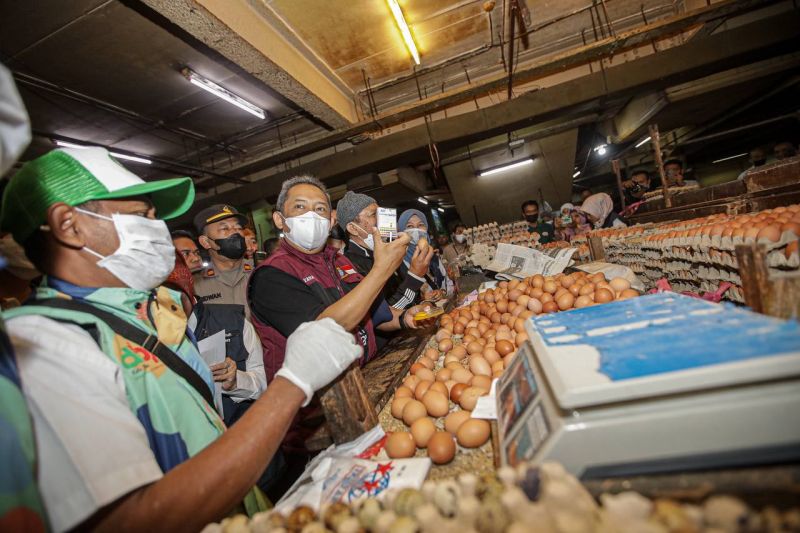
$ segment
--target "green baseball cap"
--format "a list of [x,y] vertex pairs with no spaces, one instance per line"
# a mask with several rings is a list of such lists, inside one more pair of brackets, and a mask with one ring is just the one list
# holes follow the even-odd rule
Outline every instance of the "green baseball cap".
[[40,226],[45,223],[48,207],[62,201],[71,207],[88,201],[121,199],[147,194],[155,206],[159,219],[170,219],[185,213],[192,205],[195,193],[191,178],[185,177],[146,182],[126,169],[111,156],[105,148],[89,147],[82,149],[57,149],[26,163],[10,180],[4,192],[0,209],[0,231],[10,232],[18,243],[22,243]]

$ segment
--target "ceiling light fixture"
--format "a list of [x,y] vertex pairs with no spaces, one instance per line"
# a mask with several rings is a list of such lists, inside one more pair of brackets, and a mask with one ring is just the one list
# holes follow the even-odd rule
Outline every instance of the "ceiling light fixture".
[[416,64],[420,65],[420,57],[415,43],[409,27],[406,21],[401,8],[396,0],[387,0],[387,3],[393,15],[399,29],[402,37],[409,52]]
[[419,197],[417,201],[425,205],[428,205],[428,201],[423,197]]
[[640,147],[651,140],[651,138],[652,137],[648,136],[635,145],[635,148],[639,148]]
[[442,207],[438,207],[437,210],[442,213],[445,213],[445,211]]
[[744,152],[746,153],[742,153],[727,157],[712,161],[712,164],[714,164],[725,161],[749,155],[749,152]]
[[607,145],[603,144],[598,146],[597,145],[594,149],[594,150],[598,155],[602,156],[606,154],[607,152]]
[[207,91],[213,94],[219,98],[232,104],[263,120],[266,116],[264,110],[252,103],[231,92],[223,87],[201,76],[185,67],[181,72],[190,83]]
[[581,173],[581,171],[579,170],[575,172],[572,177],[574,178],[578,177]]
[[509,170],[523,166],[528,165],[533,163],[533,158],[528,158],[523,160],[522,160],[498,167],[485,170],[479,172],[479,176],[483,177],[491,175]]
[[[118,159],[122,159],[145,164],[152,164],[152,160],[145,158],[121,153],[117,152],[109,151],[110,155]],[[58,146],[67,148],[82,149],[93,147],[89,145],[82,145],[65,141],[58,140],[54,140],[54,143]]]

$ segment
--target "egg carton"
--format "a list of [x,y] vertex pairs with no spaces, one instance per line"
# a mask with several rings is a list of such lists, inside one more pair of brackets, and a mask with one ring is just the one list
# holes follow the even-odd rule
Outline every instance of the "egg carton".
[[798,269],[800,266],[800,256],[797,252],[793,253],[787,257],[785,254],[785,250],[776,249],[767,254],[767,263],[769,267],[783,270],[784,269]]

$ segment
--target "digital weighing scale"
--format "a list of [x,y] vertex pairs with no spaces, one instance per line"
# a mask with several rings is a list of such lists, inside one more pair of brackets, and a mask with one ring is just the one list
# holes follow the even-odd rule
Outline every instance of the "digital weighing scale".
[[664,293],[528,319],[526,328],[529,338],[498,385],[497,403],[503,463],[559,461],[572,473],[585,479],[796,461],[800,458],[800,323],[778,320],[726,304],[716,304],[672,293]]

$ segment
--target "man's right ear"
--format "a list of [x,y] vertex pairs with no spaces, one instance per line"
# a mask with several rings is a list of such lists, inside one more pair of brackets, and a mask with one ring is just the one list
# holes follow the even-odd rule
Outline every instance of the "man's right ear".
[[51,234],[55,240],[68,247],[78,249],[82,248],[86,245],[85,222],[80,220],[77,212],[70,206],[62,202],[59,202],[49,207],[47,213],[47,225]]
[[198,243],[205,249],[211,249],[211,245],[210,241],[208,237],[204,235],[199,235],[198,238]]

